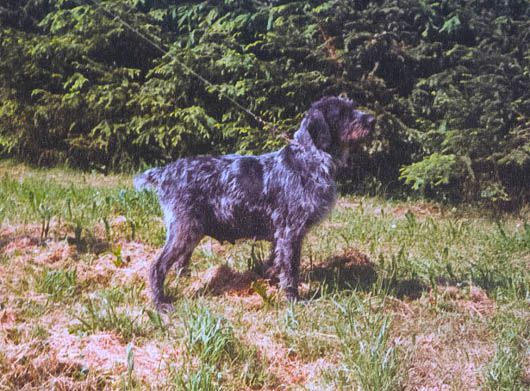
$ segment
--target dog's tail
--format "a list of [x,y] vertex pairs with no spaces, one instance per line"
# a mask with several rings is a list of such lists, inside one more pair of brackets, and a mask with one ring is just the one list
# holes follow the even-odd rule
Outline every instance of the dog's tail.
[[161,168],[154,168],[146,171],[134,177],[133,182],[134,186],[137,191],[144,189],[155,189],[158,187],[160,176]]

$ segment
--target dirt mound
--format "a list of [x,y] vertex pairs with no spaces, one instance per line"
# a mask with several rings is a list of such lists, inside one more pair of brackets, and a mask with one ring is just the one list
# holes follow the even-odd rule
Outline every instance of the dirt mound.
[[102,283],[116,285],[123,285],[141,283],[148,281],[148,267],[157,253],[150,246],[142,243],[129,241],[119,240],[114,245],[119,251],[114,253],[110,252],[102,254],[95,258],[91,264],[85,263],[80,263],[77,268],[79,280],[84,282],[93,283]]
[[259,276],[251,271],[241,272],[232,269],[226,265],[221,265],[210,268],[199,275],[197,280],[191,283],[189,287],[186,288],[186,294],[195,295],[201,293],[207,293],[213,295],[222,295],[227,293],[247,295],[253,293],[251,286],[252,282],[257,280]]
[[50,242],[45,245],[47,246],[41,246],[38,250],[38,252],[33,259],[33,262],[39,264],[43,265],[47,265],[60,264],[69,258],[77,258],[77,252],[75,246],[70,245],[65,241],[59,241],[57,242]]
[[370,285],[375,281],[377,276],[375,270],[374,265],[367,255],[354,248],[346,248],[341,255],[334,256],[315,266],[310,270],[306,271],[310,279],[320,281],[334,282],[341,286],[347,287],[366,286]]
[[495,302],[489,298],[486,292],[477,286],[472,286],[468,288],[462,289],[455,286],[449,286],[442,288],[441,293],[447,299],[459,310],[463,312],[469,312],[476,315],[492,315],[496,310]]

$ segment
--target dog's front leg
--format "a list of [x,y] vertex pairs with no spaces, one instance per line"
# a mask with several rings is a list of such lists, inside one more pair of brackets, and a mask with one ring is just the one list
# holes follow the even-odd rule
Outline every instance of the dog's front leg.
[[297,235],[287,234],[284,232],[282,236],[281,234],[276,242],[276,255],[274,264],[279,266],[280,270],[280,285],[285,292],[286,298],[290,301],[298,299],[298,285],[299,279],[300,257],[302,241],[302,235]]

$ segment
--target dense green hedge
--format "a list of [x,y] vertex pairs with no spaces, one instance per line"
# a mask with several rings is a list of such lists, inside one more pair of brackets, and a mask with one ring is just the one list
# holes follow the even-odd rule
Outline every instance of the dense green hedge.
[[[66,162],[73,166],[103,170],[134,169],[191,154],[236,152],[253,153],[274,149],[283,143],[281,132],[292,133],[308,105],[322,95],[345,93],[379,116],[376,138],[352,162],[353,169],[343,174],[345,188],[395,189],[405,184],[427,195],[463,200],[518,201],[528,198],[530,186],[530,9],[528,0],[424,1],[402,0],[271,1],[259,0],[187,1],[153,0],[96,0],[102,7],[97,8],[91,0],[5,0],[0,7],[0,152],[42,165]],[[166,56],[105,12],[111,11],[171,51]],[[262,126],[223,97],[224,93],[276,125],[277,129]],[[208,87],[179,64],[184,63],[214,84]]]

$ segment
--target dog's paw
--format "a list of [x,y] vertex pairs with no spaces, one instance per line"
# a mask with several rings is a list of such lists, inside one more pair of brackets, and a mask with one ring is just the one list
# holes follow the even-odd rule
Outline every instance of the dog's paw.
[[299,301],[300,300],[297,288],[286,288],[285,291],[285,296],[288,302],[293,303],[295,303]]
[[173,312],[175,309],[173,305],[171,300],[167,298],[163,298],[165,299],[157,300],[155,301],[155,305],[158,312],[162,314],[167,314]]
[[273,266],[271,266],[267,268],[264,273],[264,277],[269,280],[272,284],[278,283],[279,279],[278,274],[279,276],[279,272],[277,268]]

